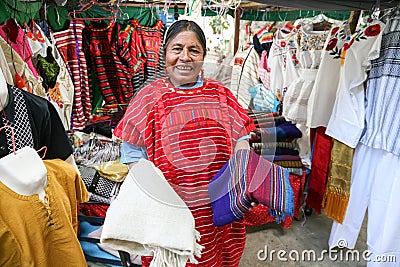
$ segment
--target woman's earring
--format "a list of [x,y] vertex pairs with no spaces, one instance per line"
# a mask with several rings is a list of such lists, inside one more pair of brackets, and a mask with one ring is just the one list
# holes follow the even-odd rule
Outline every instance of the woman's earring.
[[201,79],[204,80],[204,69],[201,69]]

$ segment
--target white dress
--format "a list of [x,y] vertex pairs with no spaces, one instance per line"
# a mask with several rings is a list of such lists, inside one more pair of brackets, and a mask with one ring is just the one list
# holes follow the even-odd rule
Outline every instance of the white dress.
[[297,41],[294,43],[297,45],[296,54],[297,60],[299,61],[298,70],[298,77],[290,77],[288,72],[286,76],[288,87],[287,91],[284,97],[283,106],[283,114],[286,118],[295,122],[305,122],[307,118],[307,110],[308,100],[320,65],[323,48],[328,35],[328,31],[311,31],[302,26],[298,31],[295,37]]
[[274,36],[273,42],[268,56],[268,64],[271,70],[270,73],[270,88],[278,97],[284,94],[288,85],[288,77],[294,78],[298,76],[296,66],[298,62],[296,58],[292,59],[292,55],[295,55],[296,48],[294,40],[295,29],[290,32],[286,32],[281,29],[278,29]]
[[336,94],[339,82],[341,62],[340,54],[343,49],[343,45],[351,39],[351,34],[348,22],[344,21],[341,26],[333,27],[331,30],[323,51],[322,50],[321,61],[317,75],[309,98],[307,110],[307,127],[312,128],[316,128],[321,126],[326,127],[331,116],[336,97]]
[[[384,64],[380,64],[385,56],[384,51],[391,47],[387,43],[389,34],[384,35],[388,27],[379,21],[373,21],[366,27],[359,29],[353,38],[350,47],[346,52],[344,64],[341,71],[340,84],[333,114],[329,122],[327,133],[355,149],[353,160],[349,203],[343,223],[333,223],[328,246],[335,247],[339,243],[350,249],[354,248],[367,208],[368,212],[367,239],[368,250],[372,252],[372,259],[377,256],[400,256],[400,233],[398,226],[400,218],[400,211],[398,207],[400,186],[400,176],[397,168],[400,164],[400,158],[394,154],[377,147],[368,146],[359,141],[364,130],[364,123],[369,124],[371,120],[365,111],[364,101],[365,97],[364,88],[364,83],[373,58],[371,73],[384,69]],[[386,83],[378,86],[370,80],[366,90],[386,94],[388,87]],[[382,105],[374,114],[384,119],[392,120],[391,116],[385,116],[388,106]],[[383,97],[389,101],[398,105],[393,94]],[[399,74],[389,72],[382,76],[388,77]],[[399,266],[398,263],[388,263],[383,266]],[[371,261],[367,266],[372,266],[379,263]],[[379,101],[375,98],[374,105],[380,105]],[[400,35],[397,29],[397,41]],[[392,46],[392,51],[399,51],[396,49]],[[370,79],[375,78],[370,74]],[[385,32],[381,31],[385,28]]]
[[297,47],[296,57],[299,63],[297,67],[298,69],[298,77],[292,79],[287,72],[286,80],[288,84],[288,88],[283,100],[283,110],[282,115],[296,124],[297,128],[302,132],[302,138],[297,140],[300,150],[300,156],[304,165],[307,167],[311,167],[311,150],[309,129],[306,125],[308,100],[319,68],[322,50],[324,46],[329,32],[327,31],[312,31],[308,30],[304,27],[301,27],[296,34],[296,43]]
[[364,116],[365,112],[364,101],[365,96],[364,89],[364,83],[367,77],[367,72],[371,65],[371,60],[378,57],[382,36],[381,31],[385,25],[379,21],[374,21],[369,26],[379,28],[379,32],[372,36],[365,35],[365,32],[368,27],[359,29],[354,35],[353,39],[349,43],[350,47],[340,56],[345,57],[344,64],[341,69],[340,74],[340,79],[333,111],[327,127],[326,134],[345,144],[350,147],[355,148],[359,141],[364,127]]

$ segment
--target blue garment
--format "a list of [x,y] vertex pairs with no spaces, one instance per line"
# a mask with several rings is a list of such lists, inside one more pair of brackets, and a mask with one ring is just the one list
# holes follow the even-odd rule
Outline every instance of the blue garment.
[[120,163],[124,164],[128,164],[134,162],[138,162],[140,158],[148,159],[146,149],[145,147],[137,146],[131,144],[127,142],[123,142],[121,146],[121,152]]

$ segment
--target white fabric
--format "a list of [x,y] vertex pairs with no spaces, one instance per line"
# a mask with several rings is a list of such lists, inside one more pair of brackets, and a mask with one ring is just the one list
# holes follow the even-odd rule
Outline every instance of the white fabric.
[[33,93],[41,97],[46,98],[46,94],[45,90],[42,85],[42,76],[35,77],[31,70],[27,64],[11,47],[7,42],[7,41],[0,37],[0,45],[8,64],[9,69],[14,80],[13,85],[15,85],[16,72],[21,76],[27,85],[27,86],[31,88]]
[[369,75],[368,84],[366,90],[365,130],[363,131],[363,135],[360,142],[370,147],[385,150],[396,155],[400,156],[400,115],[399,111],[400,97],[400,9],[398,9],[391,14],[383,32],[380,54],[379,58],[371,62],[372,66]]
[[71,130],[71,117],[74,98],[74,85],[71,77],[68,71],[68,68],[59,51],[56,46],[56,42],[53,36],[53,33],[50,33],[51,41],[49,40],[41,29],[39,25],[36,24],[36,27],[41,33],[46,42],[46,51],[48,46],[52,47],[52,51],[54,58],[58,64],[60,68],[59,73],[57,77],[57,84],[62,100],[62,105],[57,104],[55,101],[51,101],[56,108],[63,123],[65,130]]
[[[11,73],[6,57],[2,49],[0,49],[0,68],[3,75],[7,84],[14,85],[14,80]],[[1,105],[0,108],[1,110]]]
[[154,256],[150,266],[161,266],[184,267],[188,259],[193,263],[197,263],[195,256],[200,257],[202,247],[197,242],[201,237],[196,230],[193,216],[186,205],[168,183],[160,170],[151,162],[141,158],[132,168],[121,186],[119,194],[111,204],[107,212],[101,236],[101,243],[106,244],[114,249],[144,256]]
[[[288,85],[287,92],[284,94],[282,115],[287,119],[295,123],[302,133],[302,137],[297,140],[300,150],[300,155],[303,164],[307,167],[311,167],[311,158],[310,131],[308,127],[306,127],[307,113],[307,108],[309,97],[315,81],[320,63],[320,58],[328,33],[327,31],[309,31],[301,27],[295,36],[296,53],[294,58],[297,58],[298,62],[297,70],[298,78],[295,75],[289,76],[289,73],[295,73],[292,71],[286,71],[286,80]],[[288,64],[293,61],[293,56],[290,56],[290,62],[288,57],[287,60],[287,70],[292,64]]]
[[365,96],[364,89],[364,82],[367,77],[367,72],[371,65],[371,61],[379,56],[379,52],[384,24],[379,21],[375,21],[370,24],[380,24],[381,30],[380,34],[373,36],[365,36],[365,39],[356,40],[347,51],[344,64],[341,69],[339,85],[333,111],[327,127],[326,134],[353,148],[358,144],[364,127],[364,119],[365,113],[364,100]]
[[296,53],[296,47],[294,43],[294,31],[287,33],[280,29],[278,29],[274,36],[273,42],[268,56],[268,63],[271,69],[270,76],[270,88],[275,94],[282,95],[286,89],[289,83],[298,77],[298,72],[296,68],[297,64],[296,60],[292,60],[292,55]]
[[[345,34],[350,32],[349,25],[346,20],[338,29],[333,27],[335,33],[331,31],[327,40],[321,56],[321,61],[315,81],[308,101],[307,112],[307,126],[311,128],[316,128],[321,126],[326,127],[331,116],[336,97],[336,94],[339,82],[341,62],[341,58],[335,58],[336,54],[332,54],[333,49],[342,49],[344,44],[350,40],[351,36]],[[336,46],[331,50],[326,50],[328,44],[337,41]]]
[[[334,222],[332,228],[329,241],[329,248],[336,247],[340,241],[341,246],[346,243],[348,248],[353,249],[356,243],[366,210],[368,209],[367,240],[368,249],[376,253],[372,256],[387,254],[385,255],[397,255],[397,265],[383,265],[386,266],[399,266],[400,248],[400,230],[399,226],[400,216],[400,210],[398,206],[400,202],[400,173],[397,167],[400,166],[400,157],[382,150],[371,148],[359,143],[354,153],[350,194],[350,197],[345,217],[342,224]],[[373,261],[367,264],[373,266]]]
[[321,59],[321,54],[328,35],[328,31],[308,31],[301,27],[295,37],[297,41],[295,42],[296,46],[296,56],[299,62],[298,71],[298,77],[286,77],[288,86],[287,91],[284,96],[282,115],[288,119],[295,122],[305,122],[307,118],[307,107],[310,94],[316,78]]

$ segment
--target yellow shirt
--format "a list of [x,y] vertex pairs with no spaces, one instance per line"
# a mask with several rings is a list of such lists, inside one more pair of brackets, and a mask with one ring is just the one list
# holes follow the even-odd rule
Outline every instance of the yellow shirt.
[[27,196],[19,195],[0,182],[0,266],[50,266],[87,266],[82,249],[77,238],[78,220],[78,204],[89,200],[88,193],[83,182],[73,167],[65,161],[58,159],[44,160],[47,170],[48,183],[46,187],[46,196],[44,201],[40,200],[37,195]]

